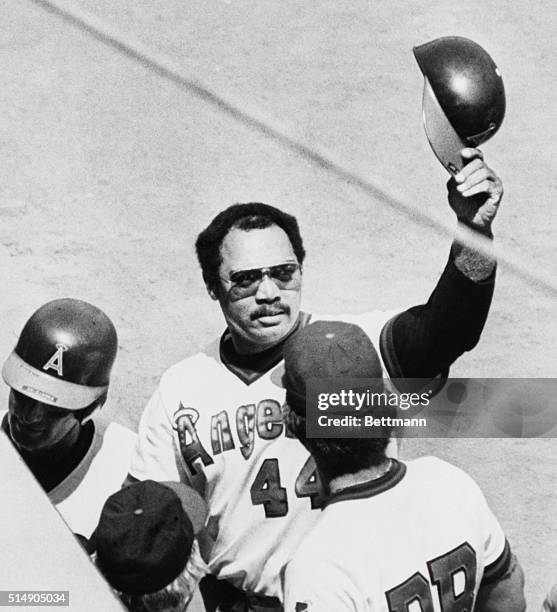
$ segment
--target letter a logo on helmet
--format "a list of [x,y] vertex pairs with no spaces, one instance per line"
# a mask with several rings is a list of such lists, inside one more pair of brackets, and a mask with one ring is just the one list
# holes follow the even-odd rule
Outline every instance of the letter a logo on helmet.
[[13,389],[40,402],[70,410],[77,410],[87,407],[107,393],[111,370],[117,351],[117,335],[113,324],[105,313],[91,304],[80,300],[66,298],[52,301],[40,307],[25,324],[14,349],[4,364],[2,371],[3,380]]
[[458,151],[465,147],[476,147],[493,136],[502,125],[506,104],[504,87],[501,73],[491,57],[480,45],[466,38],[451,36],[439,38],[414,48],[414,55],[424,76],[423,109],[423,121],[427,137],[434,152],[443,166],[453,174],[457,173],[463,163]]
[[43,370],[53,369],[57,372],[58,376],[63,376],[63,352],[69,350],[67,346],[58,342],[56,345],[56,351],[43,367]]

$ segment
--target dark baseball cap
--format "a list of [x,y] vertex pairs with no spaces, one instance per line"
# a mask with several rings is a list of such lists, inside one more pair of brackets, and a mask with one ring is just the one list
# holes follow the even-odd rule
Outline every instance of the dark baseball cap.
[[331,380],[354,379],[376,379],[377,385],[382,387],[383,374],[380,358],[369,336],[357,325],[339,321],[316,321],[303,328],[288,339],[284,348],[285,371],[283,382],[286,389],[286,400],[291,409],[300,416],[305,417],[307,384],[310,379],[327,379]]
[[196,491],[184,484],[175,482],[158,483],[151,480],[146,480],[131,485],[110,496],[104,504],[98,525],[91,538],[89,548],[97,551],[97,566],[113,588],[130,595],[140,595],[155,592],[165,587],[178,577],[188,562],[195,535],[203,528],[207,515],[207,504]]

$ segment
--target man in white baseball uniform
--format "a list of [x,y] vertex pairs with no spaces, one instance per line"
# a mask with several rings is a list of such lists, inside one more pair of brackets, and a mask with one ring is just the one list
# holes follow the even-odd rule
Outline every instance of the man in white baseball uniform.
[[4,364],[2,374],[4,381],[11,387],[8,412],[3,417],[1,427],[73,532],[86,539],[96,527],[105,499],[120,487],[129,469],[131,453],[136,440],[136,434],[117,423],[108,423],[93,414],[104,405],[107,398],[111,370],[117,351],[117,335],[113,323],[103,311],[84,301],[67,298],[54,300],[40,307],[25,324],[16,346]]
[[[261,203],[236,204],[221,212],[198,237],[196,248],[208,294],[220,305],[227,326],[222,336],[197,354],[171,367],[163,376],[142,417],[129,480],[180,480],[193,484],[205,496],[209,507],[209,531],[216,542],[207,561],[213,574],[246,594],[248,605],[279,609],[282,595],[279,573],[309,528],[316,522],[323,499],[321,483],[309,453],[298,441],[286,435],[281,410],[285,395],[282,382],[284,342],[312,320],[324,317],[301,312],[300,305],[305,251],[295,217]],[[444,377],[454,360],[477,344],[487,316],[494,287],[495,261],[459,243],[454,244],[445,270],[426,304],[401,312],[374,312],[341,318],[358,323],[380,349],[380,357],[385,376],[431,380]],[[488,237],[502,196],[501,182],[476,149],[464,149],[461,153],[466,164],[460,175],[449,182],[449,203],[460,219]]]
[[[492,612],[521,612],[525,609],[523,573],[500,527],[477,484],[460,469],[434,457],[425,457],[404,463],[385,454],[391,430],[386,417],[373,438],[354,437],[357,433],[339,425],[333,433],[339,438],[313,438],[306,427],[311,419],[319,416],[305,400],[312,401],[308,391],[308,381],[318,379],[329,380],[336,389],[345,389],[347,378],[368,380],[379,398],[384,389],[379,355],[366,333],[358,326],[342,322],[315,322],[287,340],[284,348],[286,397],[285,418],[288,430],[297,437],[313,456],[328,492],[319,521],[304,539],[286,567],[284,580],[285,612],[408,612],[414,608],[423,612],[488,610]],[[372,417],[394,416],[395,408],[379,404],[368,409]]]

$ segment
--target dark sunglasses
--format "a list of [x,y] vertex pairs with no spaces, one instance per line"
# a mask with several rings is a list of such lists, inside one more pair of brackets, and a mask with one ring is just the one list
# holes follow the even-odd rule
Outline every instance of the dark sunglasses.
[[280,289],[295,289],[299,287],[300,283],[300,266],[296,263],[286,263],[268,267],[236,271],[231,274],[229,279],[222,279],[232,284],[228,292],[234,297],[248,297],[254,295],[257,291],[261,282],[265,276],[269,277],[276,285]]

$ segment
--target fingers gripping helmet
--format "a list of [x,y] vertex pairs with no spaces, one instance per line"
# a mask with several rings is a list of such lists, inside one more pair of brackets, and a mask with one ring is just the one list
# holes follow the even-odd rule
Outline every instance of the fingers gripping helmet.
[[424,77],[423,114],[424,127],[431,146],[440,161],[449,171],[456,173],[462,164],[458,151],[465,147],[475,147],[491,138],[501,126],[505,113],[505,93],[501,74],[490,55],[477,43],[462,37],[442,37],[416,47],[413,51]]
[[25,324],[15,348],[3,366],[2,375],[4,380],[11,388],[43,403],[72,410],[78,410],[88,406],[105,394],[108,388],[111,370],[117,351],[117,335],[114,325],[104,312],[89,303],[79,300],[66,298],[52,301],[39,308]]

